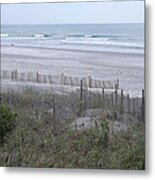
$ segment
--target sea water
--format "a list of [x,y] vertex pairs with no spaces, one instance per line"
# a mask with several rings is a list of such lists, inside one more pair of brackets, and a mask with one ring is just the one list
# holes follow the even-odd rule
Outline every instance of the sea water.
[[52,25],[48,24],[40,25],[36,25],[30,24],[32,25],[1,25],[1,44],[14,45],[18,45],[36,47],[56,48],[75,49],[84,50],[82,49],[89,50],[114,52],[135,53],[144,53],[144,24],[71,24]]

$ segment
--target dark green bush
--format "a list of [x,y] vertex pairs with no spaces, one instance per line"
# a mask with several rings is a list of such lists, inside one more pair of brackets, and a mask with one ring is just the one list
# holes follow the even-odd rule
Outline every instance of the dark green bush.
[[0,144],[3,144],[7,136],[13,129],[15,125],[15,119],[17,115],[16,114],[16,113],[10,111],[6,106],[2,105],[0,107]]

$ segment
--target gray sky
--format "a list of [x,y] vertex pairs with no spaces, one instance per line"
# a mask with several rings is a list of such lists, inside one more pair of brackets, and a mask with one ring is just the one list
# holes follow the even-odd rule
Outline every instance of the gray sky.
[[2,4],[1,9],[1,23],[4,24],[63,24],[94,23],[144,23],[144,1],[129,1],[123,2],[95,2],[61,3],[55,3],[21,4]]

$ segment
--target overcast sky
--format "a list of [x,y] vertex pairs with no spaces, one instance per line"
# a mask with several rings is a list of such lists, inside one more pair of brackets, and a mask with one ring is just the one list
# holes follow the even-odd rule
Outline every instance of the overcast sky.
[[96,23],[144,23],[144,1],[133,1],[121,2],[89,2],[67,3],[55,3],[21,4],[2,4],[1,9],[1,23],[4,24],[65,24]]

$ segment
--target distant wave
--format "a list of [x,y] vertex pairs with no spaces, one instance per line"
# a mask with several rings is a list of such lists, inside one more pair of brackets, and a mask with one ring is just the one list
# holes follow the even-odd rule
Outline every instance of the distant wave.
[[12,37],[14,36],[12,35],[8,36],[10,35],[7,33],[1,33],[1,37],[4,39],[11,40],[28,40],[27,43],[29,43],[29,40],[35,40],[33,41],[39,40],[37,41],[48,40],[52,45],[52,43],[56,44],[73,45],[78,45],[95,46],[114,47],[124,48],[139,49],[144,49],[144,45],[142,43],[138,42],[136,42],[136,40],[131,37],[125,36],[120,36],[113,34],[105,34],[101,35],[95,34],[70,34],[60,35],[58,34],[54,35],[41,33],[31,34],[23,36]]
[[109,38],[92,38],[88,37],[90,38],[65,38],[65,40],[62,40],[61,43],[71,45],[92,45],[105,46],[109,46],[109,47],[111,46],[116,47],[114,46],[125,48],[131,48],[142,49],[144,48],[142,44],[133,42],[123,42],[115,41]]
[[[58,34],[50,34],[46,33],[48,34],[40,33],[36,33],[34,34],[23,34],[23,37],[20,33],[19,35],[17,34],[10,34],[10,37],[14,37],[18,38],[17,37],[21,38],[24,37],[38,37],[36,38],[41,37],[55,37],[53,38],[58,37],[72,37],[79,38],[77,37],[81,38],[79,37],[88,38],[110,38],[108,37],[112,38],[116,38],[116,39],[120,37],[124,37],[123,35],[119,36],[114,34],[102,34],[104,35],[100,34],[102,35],[94,34],[67,34],[63,35],[62,33],[62,35]],[[1,37],[9,37],[9,34],[7,33],[1,33]]]
[[0,36],[2,38],[10,36],[6,33],[1,33]]
[[39,38],[45,37],[43,36],[45,35],[40,33],[38,34],[34,34],[34,37]]
[[38,33],[31,36],[38,38],[43,38],[52,37],[52,36],[48,34]]

